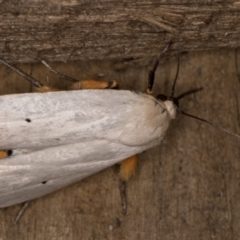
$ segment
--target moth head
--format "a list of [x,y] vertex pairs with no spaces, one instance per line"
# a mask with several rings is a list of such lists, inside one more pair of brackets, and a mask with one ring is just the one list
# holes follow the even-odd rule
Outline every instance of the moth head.
[[[179,62],[180,55],[178,49],[178,62],[177,69],[174,81],[172,86],[171,97],[161,94],[156,97],[157,99],[158,100],[163,102],[172,119],[175,118],[176,112],[176,111],[184,115],[198,120],[206,123],[218,129],[236,137],[240,140],[240,135],[237,134],[214,123],[208,121],[208,120],[189,114],[182,110],[179,106],[179,100],[187,95],[195,93],[203,89],[204,88],[199,88],[191,90],[180,95],[176,97],[174,97],[175,87],[177,80],[179,72]],[[152,89],[154,82],[155,72],[159,63],[160,60],[165,53],[166,53],[172,42],[171,40],[170,42],[160,55],[158,57],[156,60],[152,70],[149,71],[148,78],[148,86],[145,93],[152,94]]]
[[173,120],[176,116],[176,109],[180,108],[179,107],[179,103],[178,99],[174,97],[171,97],[161,94],[156,97],[158,101],[159,100],[162,101],[166,107],[167,110],[170,115],[170,116]]
[[172,97],[167,96],[163,94],[159,94],[156,98],[159,100],[163,101],[164,102],[168,100],[172,102],[173,102],[174,105],[178,108],[179,108],[179,103],[178,98]]

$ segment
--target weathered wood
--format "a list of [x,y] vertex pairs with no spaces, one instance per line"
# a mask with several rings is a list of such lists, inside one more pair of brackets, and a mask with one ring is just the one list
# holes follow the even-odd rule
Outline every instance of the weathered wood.
[[176,40],[173,48],[177,49],[178,40],[181,50],[204,50],[225,47],[238,47],[240,42],[240,1],[226,0],[201,0],[197,1],[187,0],[181,1],[177,0],[169,1],[162,0],[145,2],[141,1],[124,1],[112,0],[108,1],[58,0],[31,0],[21,1],[9,0],[0,2],[0,43],[1,57],[11,62],[30,62],[37,61],[39,56],[48,60],[62,61],[84,59],[90,59],[137,58],[156,55],[172,39]]
[[[239,141],[234,138],[207,125],[186,117],[178,115],[177,119],[173,120],[162,145],[141,154],[136,176],[129,182],[127,190],[128,206],[126,217],[122,215],[117,172],[114,167],[108,169],[70,187],[31,202],[17,226],[12,224],[22,205],[13,206],[6,209],[0,209],[0,240],[18,239],[29,240],[40,240],[44,239],[59,240],[113,239],[140,240],[208,240],[212,239],[223,240],[240,240],[240,186],[239,182],[240,172],[240,162]],[[203,117],[239,133],[239,80],[235,65],[235,51],[225,51],[192,53],[181,59],[180,73],[176,89],[176,95],[180,94],[185,91],[203,86],[204,90],[187,97],[180,102],[181,107],[188,112]],[[146,87],[147,67],[140,67],[121,71],[113,69],[119,61],[107,62],[96,61],[92,62],[76,61],[71,63],[51,63],[54,68],[70,76],[83,79],[103,76],[107,79],[118,79],[121,88],[140,91]],[[1,65],[0,72],[0,86],[1,94],[30,91],[29,83]],[[176,62],[170,62],[160,66],[156,74],[156,85],[154,89],[155,93],[170,93],[172,81],[176,71]],[[51,85],[57,77],[52,74],[43,66],[39,64],[18,65],[20,68],[40,80],[46,80],[47,74]],[[237,58],[240,59],[240,51]]]

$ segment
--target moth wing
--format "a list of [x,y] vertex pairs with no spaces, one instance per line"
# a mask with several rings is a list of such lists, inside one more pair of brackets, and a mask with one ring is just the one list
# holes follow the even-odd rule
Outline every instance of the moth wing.
[[84,178],[131,156],[141,152],[159,143],[169,124],[170,120],[163,103],[157,101],[150,96],[126,91],[84,90],[80,91],[15,95],[0,97],[0,109],[2,109],[0,120],[1,135],[0,142],[0,149],[13,149],[15,154],[9,158],[0,160],[0,207],[5,207],[45,195]]
[[22,154],[13,155],[12,157],[0,160],[0,207],[6,207],[40,197],[55,191],[78,181],[86,177],[113,165],[120,161],[146,149],[143,147],[131,147],[118,143],[110,142],[106,140],[95,140],[97,141],[86,142],[68,145],[58,146]]
[[140,94],[141,99],[132,111],[130,117],[131,121],[128,121],[126,125],[124,126],[120,137],[120,141],[125,144],[134,146],[135,145],[143,145],[156,142],[160,142],[164,136],[170,124],[171,118],[163,102],[157,100],[151,96],[143,94]]
[[0,107],[1,111],[0,120],[0,149],[37,149],[61,145],[72,144],[82,141],[89,141],[93,139],[98,139],[107,138],[114,141],[117,139],[121,142],[128,145],[140,145],[147,144],[165,133],[170,121],[170,119],[163,103],[155,100],[153,97],[143,94],[138,94],[129,91],[99,90],[83,90],[79,91],[23,94],[0,96]]

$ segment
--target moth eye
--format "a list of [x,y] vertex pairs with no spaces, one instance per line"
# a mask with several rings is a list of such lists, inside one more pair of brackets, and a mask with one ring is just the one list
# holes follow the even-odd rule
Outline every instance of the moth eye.
[[27,122],[31,122],[31,119],[28,118],[24,120]]
[[157,100],[158,99],[162,101],[166,101],[168,99],[167,96],[166,96],[162,94],[161,94],[157,96]]
[[47,182],[48,181],[43,181],[42,184],[46,184]]

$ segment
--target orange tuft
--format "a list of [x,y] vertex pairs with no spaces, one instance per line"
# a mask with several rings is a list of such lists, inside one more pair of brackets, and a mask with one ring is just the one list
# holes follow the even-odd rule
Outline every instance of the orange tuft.
[[2,159],[8,157],[8,151],[6,150],[0,150],[0,159]]
[[120,173],[119,173],[121,178],[123,179],[121,180],[127,181],[134,175],[136,170],[137,160],[138,160],[137,155],[134,155],[124,160],[120,163],[121,167],[120,165]]

